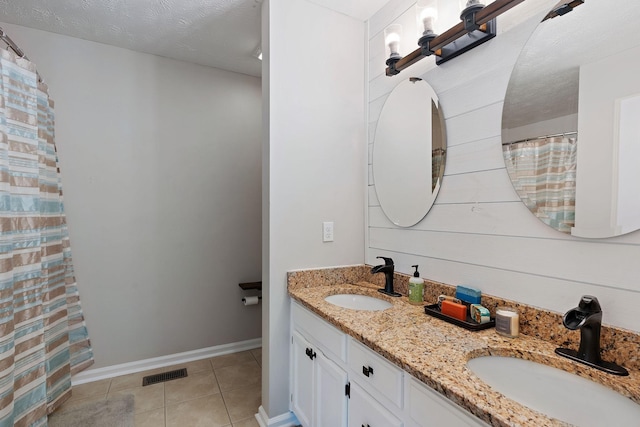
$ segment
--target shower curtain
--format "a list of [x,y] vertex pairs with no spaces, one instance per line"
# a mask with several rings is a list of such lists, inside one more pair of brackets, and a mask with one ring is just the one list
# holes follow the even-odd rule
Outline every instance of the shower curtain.
[[3,49],[0,58],[0,427],[17,426],[39,426],[47,424],[47,416],[71,395],[71,375],[91,365],[93,358],[75,281],[64,209],[54,136],[53,102],[49,99],[46,86],[38,81],[34,64]]
[[508,172],[516,190],[527,207],[540,219],[547,224],[560,231],[570,233],[575,221],[575,190],[577,143],[577,136],[552,136],[512,143],[503,145],[503,152]]
[[446,150],[441,148],[437,148],[432,150],[432,192],[435,191],[437,184],[439,180],[444,167],[446,155]]

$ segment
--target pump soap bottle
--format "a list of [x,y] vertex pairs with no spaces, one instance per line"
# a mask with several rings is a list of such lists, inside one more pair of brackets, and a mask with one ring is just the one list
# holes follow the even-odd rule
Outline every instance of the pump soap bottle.
[[411,267],[416,268],[412,278],[410,278],[408,288],[408,295],[409,303],[417,305],[423,304],[424,280],[420,276],[418,269],[418,265],[414,265]]

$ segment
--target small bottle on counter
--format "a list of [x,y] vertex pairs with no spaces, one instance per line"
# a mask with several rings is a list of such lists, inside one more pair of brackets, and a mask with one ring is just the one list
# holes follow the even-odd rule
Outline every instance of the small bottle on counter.
[[517,337],[519,334],[519,315],[516,309],[506,307],[499,307],[496,309],[495,324],[495,329],[498,334],[511,338]]
[[410,278],[408,288],[408,298],[410,303],[416,305],[423,304],[424,280],[420,276],[418,269],[418,265],[414,265],[411,267],[416,268],[412,278]]

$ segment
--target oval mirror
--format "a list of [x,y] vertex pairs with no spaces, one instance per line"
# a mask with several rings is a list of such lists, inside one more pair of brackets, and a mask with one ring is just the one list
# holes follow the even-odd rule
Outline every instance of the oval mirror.
[[423,219],[435,201],[444,172],[446,153],[445,128],[437,95],[428,83],[418,78],[412,78],[399,84],[391,93],[385,102],[377,124],[373,149],[373,177],[376,193],[384,214],[396,225],[402,227],[413,226]]
[[544,18],[526,44],[517,61],[508,86],[502,117],[502,138],[505,163],[514,187],[525,204],[539,219],[557,230],[580,237],[612,237],[640,229],[640,152],[640,37],[636,34],[640,10],[634,0],[601,1],[567,2],[575,6],[569,13],[560,14],[557,7]]

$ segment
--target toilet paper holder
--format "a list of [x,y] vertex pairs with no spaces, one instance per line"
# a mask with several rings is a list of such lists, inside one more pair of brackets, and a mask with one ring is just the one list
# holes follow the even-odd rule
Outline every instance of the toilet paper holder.
[[243,297],[242,300],[242,301],[245,306],[253,305],[257,305],[260,301],[262,298],[262,296],[251,296],[247,297]]
[[[240,283],[239,286],[243,291],[248,291],[253,290],[262,291],[262,282],[260,281],[258,282],[254,282]],[[247,296],[242,298],[242,303],[246,306],[251,305],[255,305],[259,304],[260,300],[262,299],[262,295],[255,295],[253,296]]]

